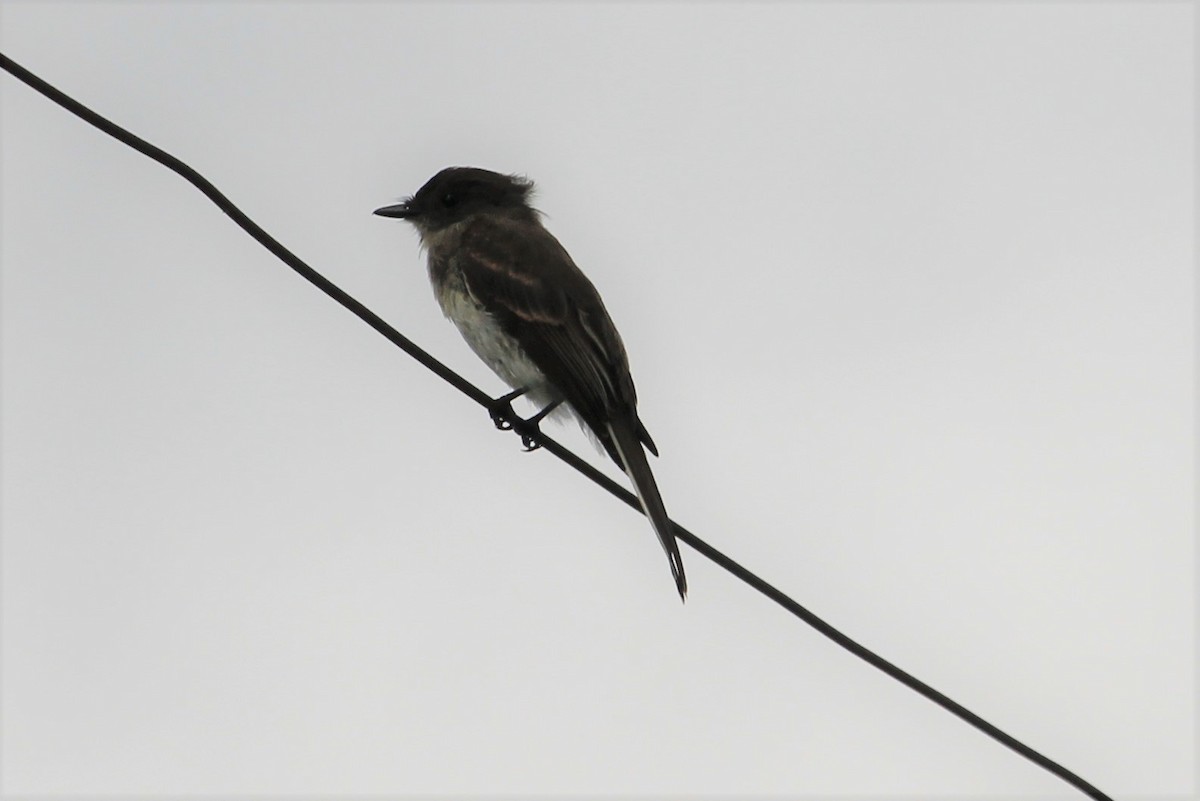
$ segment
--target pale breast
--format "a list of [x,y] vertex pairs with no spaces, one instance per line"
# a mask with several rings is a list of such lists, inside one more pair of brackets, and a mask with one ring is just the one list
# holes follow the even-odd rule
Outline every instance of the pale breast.
[[506,333],[496,321],[468,291],[460,273],[443,263],[435,264],[431,254],[429,267],[436,297],[444,313],[456,326],[467,343],[480,359],[512,388],[529,388],[530,399],[541,405],[549,403],[555,396],[544,375],[524,353],[515,339]]

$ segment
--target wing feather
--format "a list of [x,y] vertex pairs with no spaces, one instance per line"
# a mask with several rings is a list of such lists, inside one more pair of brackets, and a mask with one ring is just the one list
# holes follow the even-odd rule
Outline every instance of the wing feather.
[[467,288],[523,349],[590,427],[603,431],[601,423],[609,418],[614,410],[635,406],[636,400],[624,347],[595,289],[554,237],[539,226],[536,236],[526,227],[517,232],[499,220],[480,220],[465,232],[455,265],[461,272]]

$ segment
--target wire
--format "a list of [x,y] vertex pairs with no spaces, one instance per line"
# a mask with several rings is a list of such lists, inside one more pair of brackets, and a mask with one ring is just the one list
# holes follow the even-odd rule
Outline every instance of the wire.
[[[81,119],[175,172],[197,188],[251,236],[307,280],[476,403],[491,410],[496,407],[491,397],[433,357],[306,263],[264,231],[204,177],[177,158],[111,122],[1,54],[0,67]],[[861,645],[758,576],[672,520],[677,538],[793,614],[830,640],[967,723],[1097,801],[1113,801],[1111,797],[1071,771],[1018,740],[934,688]],[[533,441],[637,511],[642,511],[634,495],[527,421],[514,415],[507,420],[519,435]]]

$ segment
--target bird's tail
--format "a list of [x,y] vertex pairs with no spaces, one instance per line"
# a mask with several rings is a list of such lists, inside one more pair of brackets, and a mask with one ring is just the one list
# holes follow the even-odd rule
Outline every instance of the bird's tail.
[[607,423],[606,428],[626,473],[630,477],[642,508],[657,535],[668,558],[681,600],[686,600],[687,584],[684,569],[671,522],[668,516],[640,440],[631,421],[615,421]]

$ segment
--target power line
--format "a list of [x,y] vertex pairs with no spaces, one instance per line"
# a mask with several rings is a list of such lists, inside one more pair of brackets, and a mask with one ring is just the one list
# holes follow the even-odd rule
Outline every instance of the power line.
[[[568,449],[507,408],[499,412],[492,398],[426,352],[357,300],[316,271],[262,229],[205,178],[181,160],[111,122],[1,54],[0,67],[81,119],[170,169],[196,187],[251,236],[299,274],[469,398],[505,420],[527,442],[536,443],[640,513],[641,508],[635,496]],[[1114,801],[1107,795],[1076,774],[1029,747],[939,691],[861,645],[758,576],[672,520],[676,536],[693,549],[772,600],[841,647],[1097,801]]]

